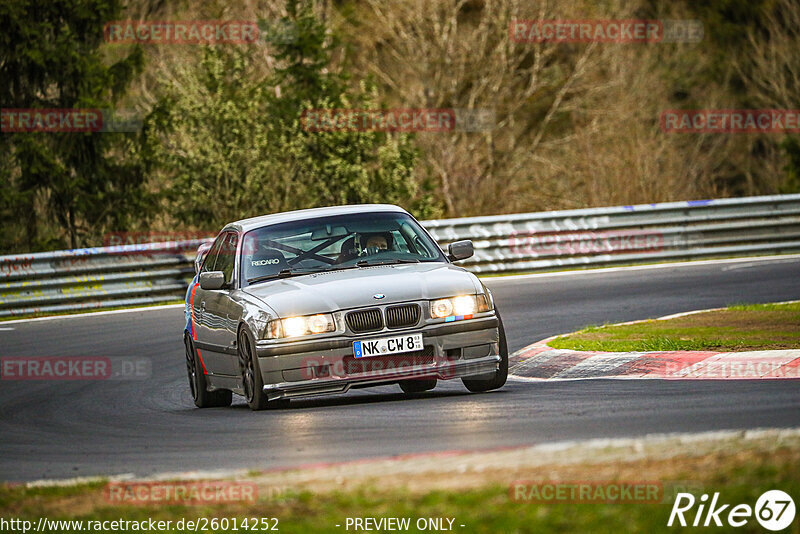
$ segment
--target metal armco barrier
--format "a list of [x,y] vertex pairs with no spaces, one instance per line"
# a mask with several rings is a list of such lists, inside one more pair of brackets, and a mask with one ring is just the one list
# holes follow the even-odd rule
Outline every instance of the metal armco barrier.
[[800,194],[693,201],[496,216],[427,221],[423,224],[442,245],[461,239],[472,239],[475,245],[475,256],[460,263],[475,273],[537,271],[573,267],[644,263],[710,257],[752,255],[800,251]]
[[23,315],[42,312],[53,313],[86,309],[153,304],[174,300],[183,294],[194,273],[193,260],[201,240],[195,240],[102,247],[7,256],[0,257],[0,317]]
[[[475,255],[459,264],[476,273],[524,272],[714,257],[757,255],[800,251],[800,194],[696,201],[425,221],[424,225],[444,248],[453,241],[470,238],[475,244]],[[116,306],[124,306],[163,302],[182,297],[193,274],[192,260],[201,240],[82,249],[0,257],[0,317]]]

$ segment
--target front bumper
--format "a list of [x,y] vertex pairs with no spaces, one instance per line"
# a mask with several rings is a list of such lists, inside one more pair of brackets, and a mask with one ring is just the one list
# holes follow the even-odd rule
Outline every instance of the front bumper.
[[[497,317],[492,315],[449,323],[379,332],[357,336],[339,336],[322,340],[281,343],[258,342],[256,348],[264,384],[264,391],[270,400],[324,394],[345,393],[351,388],[415,379],[447,379],[469,377],[489,377],[497,370],[500,359],[498,346],[499,338]],[[353,358],[353,341],[418,332],[423,334],[424,351],[357,359]]]

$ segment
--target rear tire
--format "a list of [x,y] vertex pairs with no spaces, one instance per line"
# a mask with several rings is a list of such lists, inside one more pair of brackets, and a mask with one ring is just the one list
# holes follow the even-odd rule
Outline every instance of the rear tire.
[[399,382],[400,388],[407,394],[412,394],[421,393],[435,388],[437,384],[437,379],[436,378],[423,380],[418,379],[404,380]]
[[187,336],[185,339],[187,375],[189,380],[190,392],[195,404],[198,408],[221,407],[231,406],[232,398],[232,392],[229,390],[222,390],[208,391],[208,387],[197,352],[191,339]]
[[245,398],[249,407],[255,411],[284,407],[289,404],[289,399],[282,399],[273,401],[269,401],[268,397],[263,390],[263,381],[258,360],[255,349],[255,343],[246,328],[242,327],[239,332],[238,341],[238,351],[240,368],[242,375],[242,384]]
[[490,379],[471,379],[467,378],[461,379],[464,385],[470,392],[483,392],[500,388],[506,383],[508,372],[508,352],[506,338],[502,320],[498,311],[496,310],[498,320],[499,340],[499,350],[501,358],[498,369],[495,373],[494,377]]

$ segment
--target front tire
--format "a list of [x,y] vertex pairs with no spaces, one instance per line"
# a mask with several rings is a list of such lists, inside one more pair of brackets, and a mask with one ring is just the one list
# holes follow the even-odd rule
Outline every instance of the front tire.
[[242,375],[242,384],[245,398],[249,407],[254,411],[282,407],[288,405],[288,399],[277,400],[270,402],[267,395],[263,392],[263,381],[258,360],[255,349],[255,343],[246,328],[240,328],[238,339],[238,351],[240,368]]
[[231,406],[232,398],[232,392],[229,390],[222,390],[208,391],[207,384],[199,359],[199,357],[191,339],[187,336],[185,339],[185,356],[190,389],[191,394],[195,404],[198,408],[221,407]]
[[498,320],[499,340],[499,350],[501,358],[499,365],[494,377],[490,379],[475,379],[463,378],[462,381],[465,387],[472,392],[483,392],[500,388],[506,383],[508,372],[508,352],[505,332],[500,314],[496,311]]

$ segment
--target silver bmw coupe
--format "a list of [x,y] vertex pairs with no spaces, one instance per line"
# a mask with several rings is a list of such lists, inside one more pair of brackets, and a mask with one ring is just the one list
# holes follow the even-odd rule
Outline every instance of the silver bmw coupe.
[[284,405],[292,398],[347,392],[350,388],[397,384],[409,395],[433,389],[439,380],[460,378],[468,390],[479,393],[504,386],[508,369],[508,355],[504,329],[490,292],[475,275],[452,263],[473,256],[472,241],[451,242],[446,255],[424,228],[406,211],[394,205],[354,205],[293,211],[242,220],[225,225],[211,246],[201,247],[196,263],[197,273],[186,294],[185,353],[190,389],[197,407],[228,406],[234,393],[242,395],[254,411]]

